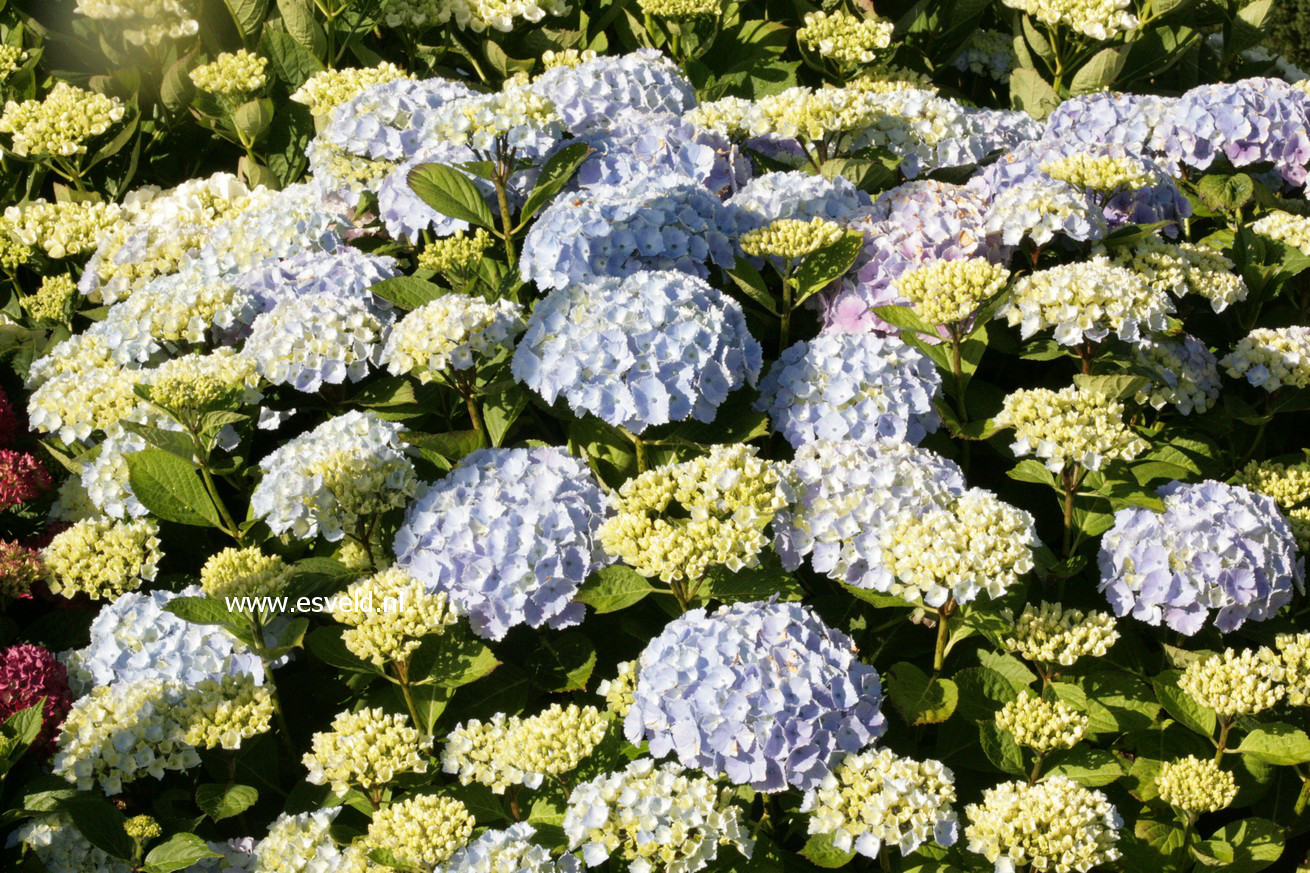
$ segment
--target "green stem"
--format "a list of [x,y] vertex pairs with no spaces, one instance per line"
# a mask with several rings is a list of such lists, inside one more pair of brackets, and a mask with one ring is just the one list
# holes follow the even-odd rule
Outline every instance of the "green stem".
[[513,226],[507,194],[508,180],[513,171],[512,156],[508,151],[508,143],[502,141],[497,143],[497,171],[493,180],[500,214],[503,240],[506,252],[507,264],[512,272],[516,267],[516,254],[513,239]]
[[419,717],[412,695],[408,675],[408,662],[392,662],[396,672],[397,682],[401,689],[402,694],[411,719],[416,729],[425,731],[426,725]]
[[1193,829],[1193,818],[1189,815],[1184,826],[1181,844],[1178,851],[1177,868],[1178,873],[1185,873],[1189,866],[1188,861],[1188,848]]
[[1064,491],[1063,510],[1062,556],[1067,559],[1071,556],[1072,544],[1074,501],[1077,487],[1078,471],[1077,464],[1070,466],[1066,466],[1062,472],[1062,482]]
[[634,446],[635,457],[638,474],[645,472],[648,468],[648,461],[645,443],[641,437],[624,428],[619,429],[627,436]]
[[1034,763],[1028,775],[1028,784],[1035,784],[1040,774],[1042,764],[1044,759],[1044,755],[1040,753],[1036,753]]
[[479,436],[480,445],[484,448],[489,447],[490,441],[475,393],[471,391],[464,395],[466,405],[474,430]]
[[204,486],[211,502],[220,516],[225,532],[236,540],[239,545],[243,544],[243,536],[239,527],[235,522],[218,493],[216,484],[208,468],[206,463],[200,463],[199,468]]
[[[956,390],[956,403],[957,417],[961,428],[965,425],[968,418],[965,400],[966,383],[962,371],[961,340],[957,326],[949,327],[952,350],[952,369]],[[961,465],[962,471],[967,478],[970,464],[971,447],[968,439],[961,441]]]
[[1226,750],[1227,741],[1231,727],[1231,721],[1222,718],[1219,723],[1219,735],[1216,744],[1216,753],[1214,759],[1216,765],[1220,763]]
[[[793,306],[793,286],[789,275],[784,275],[783,284],[783,302],[780,314],[780,343],[779,348],[780,352],[788,347],[791,317]],[[790,274],[790,264],[788,264],[786,272]]]
[[936,639],[934,654],[934,672],[940,672],[943,668],[949,634],[949,616],[954,613],[955,605],[954,597],[950,597],[937,611],[938,617]]

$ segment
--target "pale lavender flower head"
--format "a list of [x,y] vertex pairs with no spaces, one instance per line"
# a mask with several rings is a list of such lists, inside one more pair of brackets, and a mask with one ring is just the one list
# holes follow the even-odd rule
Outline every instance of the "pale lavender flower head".
[[450,101],[476,95],[472,89],[457,81],[436,78],[419,81],[399,79],[372,85],[358,95],[336,107],[332,112],[330,122],[319,135],[321,139],[340,150],[373,160],[403,161],[429,142],[423,130],[437,109]]
[[559,448],[539,447],[528,449],[481,449],[467,456],[443,479],[424,488],[409,506],[394,542],[397,563],[433,593],[445,593],[482,638],[498,640],[517,624],[558,629],[581,623],[585,608],[573,598],[589,574],[611,562],[600,547],[597,532],[607,513],[605,498],[586,464]]
[[757,408],[768,413],[775,429],[795,447],[819,440],[855,439],[860,441],[901,440],[916,444],[941,423],[932,403],[941,388],[941,379],[930,359],[896,337],[849,333],[827,333],[808,341],[801,341],[786,349],[761,382]]
[[1118,616],[1130,615],[1153,626],[1165,625],[1188,636],[1198,633],[1209,618],[1222,633],[1238,630],[1247,620],[1264,621],[1291,602],[1294,590],[1304,590],[1305,569],[1288,522],[1273,499],[1239,486],[1209,480],[1198,483],[1171,482],[1157,490],[1164,503],[1163,512],[1134,506],[1116,511],[1114,527],[1103,536],[1098,560],[1101,574],[1100,588]]
[[570,133],[578,134],[597,126],[606,126],[608,120],[624,110],[633,109],[651,112],[668,112],[680,115],[696,105],[695,91],[676,64],[655,49],[641,49],[625,55],[598,57],[574,67],[560,66],[546,71],[531,84],[532,89],[552,102]]
[[571,184],[572,188],[586,188],[598,185],[623,186],[645,176],[688,178],[716,193],[736,191],[750,176],[750,166],[725,136],[702,128],[671,113],[630,109],[621,111],[605,125],[586,131],[574,141],[582,141],[594,150],[583,163]]
[[512,361],[513,376],[552,403],[562,396],[577,414],[590,413],[607,422],[639,433],[650,426],[691,418],[711,423],[720,404],[743,383],[755,383],[762,365],[762,347],[749,333],[741,305],[700,279],[673,271],[642,271],[622,279],[612,279],[558,289],[536,305]]
[[635,744],[648,739],[650,754],[657,759],[673,754],[681,763],[762,791],[779,791],[791,786],[804,790],[817,786],[842,756],[865,748],[886,730],[878,672],[858,659],[850,637],[828,626],[806,605],[768,601],[731,604],[709,614],[705,609],[693,609],[668,624],[648,645],[640,657],[633,704],[623,724],[627,738]]
[[267,312],[284,300],[313,294],[326,293],[342,298],[354,298],[381,309],[389,309],[390,305],[371,294],[369,290],[374,284],[401,275],[394,258],[369,254],[350,247],[343,247],[333,252],[305,252],[273,262],[241,276],[236,283],[237,291],[249,296],[258,313]]
[[1159,159],[1163,155],[1151,145],[1165,116],[1177,102],[1176,98],[1147,95],[1099,92],[1070,98],[1059,105],[1048,118],[1042,140],[1048,142],[1080,143],[1085,146],[1120,145],[1129,152],[1140,156]]
[[728,201],[728,205],[750,216],[752,226],[763,226],[779,219],[809,220],[817,217],[845,225],[871,208],[871,200],[867,194],[859,190],[846,178],[838,176],[831,179],[798,171],[770,172],[756,177]]

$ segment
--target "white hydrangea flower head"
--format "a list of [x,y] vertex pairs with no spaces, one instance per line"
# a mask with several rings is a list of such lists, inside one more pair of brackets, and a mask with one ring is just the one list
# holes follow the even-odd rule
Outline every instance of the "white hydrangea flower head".
[[739,244],[745,253],[753,257],[769,256],[787,261],[795,260],[841,240],[846,233],[837,223],[816,216],[808,221],[787,218],[777,219],[761,228],[749,231],[741,236]]
[[1198,658],[1188,663],[1178,681],[1178,686],[1199,704],[1227,720],[1239,715],[1254,715],[1275,706],[1286,695],[1286,688],[1279,680],[1283,668],[1275,651],[1264,648],[1239,651],[1229,648],[1218,654]]
[[1119,636],[1114,616],[1105,612],[1065,608],[1061,604],[1042,601],[1039,605],[1026,604],[1013,629],[1002,641],[1003,646],[1009,651],[1035,663],[1071,666],[1084,657],[1104,657]]
[[1151,236],[1133,248],[1120,248],[1114,255],[1115,262],[1132,270],[1161,292],[1181,296],[1194,294],[1209,301],[1214,312],[1219,313],[1235,303],[1245,300],[1249,291],[1242,276],[1235,271],[1235,264],[1219,251],[1189,242],[1169,243]]
[[556,857],[547,849],[531,840],[537,831],[528,822],[517,822],[502,830],[486,830],[466,846],[456,851],[443,866],[444,873],[503,873],[510,870],[519,873],[580,873],[582,866],[576,855],[565,853]]
[[1017,745],[1033,749],[1040,756],[1056,750],[1073,748],[1085,737],[1090,723],[1087,716],[1070,705],[1060,700],[1052,700],[1030,693],[1021,693],[995,713],[994,722],[997,728],[1011,735]]
[[391,329],[379,359],[393,375],[414,374],[422,383],[442,378],[448,371],[470,370],[479,359],[485,361],[501,350],[510,350],[516,336],[526,328],[521,305],[505,299],[489,302],[480,297],[451,293],[424,304],[406,315]]
[[830,12],[808,12],[804,18],[804,24],[796,33],[797,41],[806,49],[844,65],[868,64],[874,61],[880,52],[890,45],[894,22],[877,18],[862,18],[843,11]]
[[1056,873],[1086,873],[1096,867],[1116,860],[1121,854],[1116,846],[1122,821],[1115,808],[1102,792],[1083,787],[1062,775],[1055,775],[1035,784],[1008,782],[986,790],[980,803],[969,805],[965,810],[970,823],[964,828],[969,850],[980,854],[995,865],[996,873],[1007,873],[1022,865],[1030,865],[1031,869]]
[[228,674],[219,679],[207,679],[188,689],[180,701],[176,716],[183,728],[182,741],[197,748],[233,750],[241,749],[242,741],[269,731],[274,712],[271,686],[256,684],[255,677],[249,674]]
[[51,258],[57,260],[75,257],[94,251],[100,235],[115,228],[122,220],[121,208],[116,204],[97,201],[48,201],[41,199],[20,206],[10,206],[5,209],[4,216],[15,239],[26,246],[43,250]]
[[626,661],[617,664],[615,678],[602,680],[597,686],[596,693],[605,698],[608,711],[620,718],[626,716],[634,701],[634,691],[637,679],[636,669],[637,665],[635,661]]
[[1295,325],[1281,328],[1256,328],[1238,342],[1230,353],[1219,361],[1230,377],[1244,378],[1252,385],[1272,393],[1285,386],[1300,388],[1310,387],[1310,326]]
[[1044,246],[1058,235],[1077,241],[1101,239],[1109,229],[1105,214],[1088,192],[1044,176],[1035,176],[996,193],[988,206],[984,226],[985,233],[1000,239],[1007,246],[1019,246],[1026,237],[1039,247]]
[[917,761],[897,755],[889,749],[857,753],[843,758],[818,787],[805,793],[800,810],[810,813],[808,833],[829,835],[838,851],[854,851],[875,859],[884,845],[897,848],[903,856],[912,853],[922,844],[930,841],[950,847],[958,837],[958,820],[952,806],[956,800],[953,772],[936,760]]
[[1214,760],[1190,755],[1173,761],[1163,762],[1156,776],[1154,783],[1160,799],[1190,817],[1205,813],[1216,812],[1229,806],[1236,797],[1238,790],[1234,774],[1222,769]]
[[455,145],[469,146],[477,152],[490,153],[496,149],[498,141],[503,140],[513,149],[541,137],[556,138],[562,133],[561,119],[552,102],[530,87],[510,81],[502,91],[452,100],[437,109],[431,121],[431,133],[442,141]]
[[721,15],[723,6],[721,0],[638,0],[638,5],[643,14],[674,20],[683,21]]
[[320,535],[330,542],[338,542],[362,520],[407,503],[418,489],[416,471],[400,445],[403,428],[370,412],[350,410],[287,442],[260,462],[263,477],[252,493],[251,508],[255,515],[264,519],[275,534],[287,533],[299,539],[311,539]]
[[1131,0],[1003,0],[1005,5],[1019,10],[1031,16],[1049,27],[1066,27],[1078,33],[1096,40],[1109,40],[1121,34],[1136,30],[1139,26],[1139,19],[1131,10]]
[[74,11],[93,20],[112,22],[128,43],[135,45],[158,45],[165,40],[179,40],[196,35],[200,26],[183,0],[77,0]]
[[1101,342],[1113,332],[1121,341],[1134,342],[1144,334],[1163,332],[1166,328],[1166,316],[1175,310],[1167,296],[1131,270],[1115,265],[1102,255],[1090,259],[1041,270],[1018,279],[1014,284],[1011,295],[997,311],[997,317],[1004,317],[1011,326],[1019,326],[1023,337],[1027,338],[1044,329],[1053,328],[1055,340],[1062,345],[1073,346],[1087,341]]
[[315,733],[311,741],[311,751],[304,755],[302,761],[309,772],[306,779],[313,784],[330,785],[335,794],[344,795],[354,786],[368,793],[377,793],[400,774],[427,772],[427,764],[424,757],[431,749],[433,740],[409,725],[407,716],[387,713],[379,707],[340,713],[333,720],[330,731]]
[[1310,257],[1310,216],[1297,215],[1283,211],[1275,210],[1252,223],[1249,228],[1255,233],[1283,243],[1299,250]]
[[1135,397],[1136,402],[1158,409],[1170,404],[1183,415],[1205,412],[1217,402],[1222,392],[1217,358],[1201,341],[1184,333],[1178,339],[1157,339],[1141,338],[1133,348],[1134,360],[1138,367],[1149,375],[1152,382],[1138,391]]
[[315,392],[324,384],[340,384],[362,380],[379,359],[384,324],[376,309],[358,298],[347,298],[325,291],[282,300],[270,311],[255,319],[243,353],[253,358],[259,374],[273,384],[288,384],[300,391]]
[[964,493],[947,506],[930,508],[918,513],[912,510],[902,513],[889,527],[883,547],[883,566],[896,580],[882,591],[916,603],[939,608],[950,599],[967,604],[983,594],[993,599],[1001,596],[1034,567],[1033,551],[1039,544],[1031,514],[1006,504],[989,491],[975,488]]
[[50,591],[70,598],[82,592],[93,599],[113,600],[155,578],[162,554],[158,537],[158,525],[152,520],[117,521],[106,518],[80,520],[56,535],[42,551],[42,560],[48,575]]
[[144,438],[118,425],[109,430],[94,458],[83,463],[80,481],[93,506],[101,513],[113,519],[131,519],[146,516],[148,511],[135,496],[130,487],[127,455],[149,448]]
[[601,711],[593,707],[554,704],[537,715],[525,718],[498,713],[486,722],[475,719],[456,726],[450,733],[441,755],[443,771],[456,775],[461,784],[481,783],[499,795],[515,784],[537,789],[547,776],[558,777],[573,771],[604,737],[610,722]]
[[254,847],[256,873],[344,873],[348,870],[346,852],[336,845],[330,834],[332,823],[344,807],[337,806],[293,815],[283,813],[271,824],[267,833]]
[[930,325],[955,325],[967,321],[980,305],[998,293],[1007,284],[1010,273],[1006,268],[980,257],[950,260],[941,259],[932,261],[901,274],[892,284],[895,294],[907,300],[921,319]]
[[1090,470],[1099,470],[1107,461],[1132,460],[1149,447],[1123,420],[1124,408],[1122,403],[1099,391],[1072,385],[1058,391],[1042,388],[1016,390],[1006,397],[1002,410],[993,420],[998,429],[1014,428],[1016,438],[1010,449],[1018,456],[1034,454],[1054,473],[1076,464]]
[[750,126],[748,120],[753,104],[749,99],[738,97],[725,97],[718,100],[701,103],[685,113],[684,118],[699,127],[728,137],[734,140],[744,139],[750,135]]
[[1125,189],[1130,190],[1152,186],[1158,182],[1158,173],[1152,171],[1145,162],[1127,155],[1099,154],[1092,152],[1076,152],[1043,162],[1039,166],[1040,171],[1054,179],[1103,194]]
[[42,99],[32,99],[19,102],[8,100],[0,117],[0,133],[12,134],[12,151],[19,156],[51,156],[67,157],[86,154],[88,141],[104,133],[124,117],[125,105],[116,98],[83,89],[60,80]]
[[695,873],[717,858],[720,845],[731,845],[748,858],[754,849],[737,809],[728,803],[709,778],[688,773],[682,766],[669,762],[659,764],[649,759],[638,759],[619,772],[604,774],[575,787],[570,794],[563,825],[571,850],[579,850],[586,866],[596,866],[613,857],[625,863],[633,873]]
[[683,462],[648,470],[625,482],[611,500],[614,514],[601,525],[598,539],[607,552],[631,565],[638,573],[670,583],[701,578],[709,567],[724,566],[733,571],[759,565],[759,555],[768,543],[765,532],[776,512],[786,505],[786,495],[780,475],[771,462],[760,458],[754,445],[715,445],[708,454]]
[[90,843],[74,825],[71,817],[65,813],[47,813],[30,818],[20,824],[10,833],[6,846],[12,847],[21,846],[33,852],[47,873],[84,873],[93,869],[97,873],[130,873],[130,867]]
[[1301,632],[1294,634],[1278,634],[1275,644],[1277,655],[1281,662],[1279,671],[1280,681],[1286,686],[1286,699],[1293,706],[1310,706],[1310,632]]
[[233,597],[269,597],[280,593],[289,579],[291,572],[284,560],[276,555],[265,555],[258,546],[230,547],[209,557],[200,571],[200,585],[206,595],[218,599]]
[[268,59],[250,52],[244,48],[232,53],[222,52],[211,62],[192,69],[189,75],[196,88],[200,91],[236,100],[243,99],[263,89],[267,81],[266,71]]
[[419,794],[391,804],[374,814],[365,836],[354,845],[365,852],[377,849],[389,851],[399,861],[429,870],[438,869],[458,850],[467,844],[475,826],[475,818],[462,803],[454,798],[433,794]]
[[961,471],[955,463],[929,451],[898,442],[864,443],[849,440],[840,442],[818,441],[799,448],[786,476],[794,497],[790,505],[779,512],[774,522],[775,548],[786,568],[794,571],[808,554],[814,569],[840,582],[864,589],[887,590],[896,580],[883,563],[883,546],[893,524],[906,512],[920,513],[935,507],[947,506],[966,491]]

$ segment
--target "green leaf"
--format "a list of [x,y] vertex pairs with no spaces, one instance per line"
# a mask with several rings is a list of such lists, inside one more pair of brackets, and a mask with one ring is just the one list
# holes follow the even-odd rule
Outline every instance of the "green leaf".
[[541,645],[523,665],[535,685],[542,690],[551,693],[584,690],[596,664],[597,656],[595,647],[585,634],[578,631],[567,631],[542,637]]
[[1075,96],[1109,89],[1115,82],[1127,59],[1126,46],[1102,48],[1077,70],[1070,83],[1070,95]]
[[81,793],[60,801],[59,808],[68,814],[76,828],[88,842],[113,857],[131,861],[134,850],[133,840],[124,831],[125,816],[107,800],[100,796],[87,793]]
[[1197,192],[1206,206],[1217,213],[1230,213],[1246,205],[1254,197],[1255,189],[1253,180],[1245,172],[1231,175],[1213,174],[1204,176],[1196,182]]
[[1010,90],[1015,108],[1023,109],[1038,119],[1044,119],[1060,102],[1060,97],[1035,69],[1022,67],[1012,70],[1010,78]]
[[1009,477],[1017,480],[1050,486],[1054,489],[1058,487],[1054,474],[1039,461],[1032,458],[1020,460],[1016,466],[1006,473]]
[[888,694],[893,705],[908,724],[915,725],[934,724],[944,722],[954,713],[959,701],[959,691],[955,683],[948,679],[930,677],[923,671],[909,662],[899,662],[888,671]]
[[158,448],[183,459],[190,465],[195,453],[195,446],[190,436],[184,432],[174,431],[125,420],[119,423],[124,429],[141,437],[151,446]]
[[841,851],[833,845],[831,834],[815,834],[810,836],[800,851],[802,857],[819,867],[827,869],[834,869],[842,867],[849,863],[855,856],[855,850]]
[[1268,19],[1274,7],[1273,0],[1255,0],[1238,10],[1237,15],[1231,22],[1227,30],[1223,44],[1225,58],[1234,58],[1242,52],[1259,45],[1263,41],[1268,25]]
[[287,31],[297,43],[318,58],[324,59],[327,52],[327,41],[326,34],[314,15],[310,0],[277,0],[278,9]]
[[443,215],[488,229],[494,229],[495,218],[476,185],[461,172],[451,167],[435,163],[417,166],[410,171],[408,179],[411,188],[422,201]]
[[268,0],[224,0],[233,20],[244,38],[248,39],[258,34],[267,12]]
[[225,784],[209,783],[200,785],[197,789],[195,795],[197,806],[213,820],[218,821],[235,816],[251,807],[258,800],[258,792],[254,787],[240,784]]
[[935,328],[923,321],[911,307],[895,305],[873,307],[874,314],[884,321],[896,327],[916,332],[936,335]]
[[491,673],[500,663],[492,651],[463,624],[448,627],[441,635],[425,637],[411,658],[409,669],[411,681],[417,684],[432,684],[447,688],[456,688],[473,682]]
[[324,69],[323,65],[316,55],[299,44],[290,34],[269,28],[264,30],[261,40],[261,54],[269,58],[270,66],[277,77],[286,84],[288,88],[294,90],[316,73]]
[[985,721],[978,724],[981,745],[986,758],[998,769],[1005,773],[1016,776],[1024,774],[1025,770],[1022,752],[1009,734],[1000,730],[993,721]]
[[1109,375],[1097,375],[1077,374],[1073,377],[1076,385],[1086,390],[1095,391],[1116,400],[1125,400],[1134,396],[1141,390],[1150,384],[1150,379],[1145,376],[1123,374]]
[[520,213],[519,220],[520,226],[552,199],[568,182],[575,174],[593,150],[586,143],[575,142],[560,149],[547,160],[540,171],[535,185],[528,197]]
[[194,465],[188,461],[162,449],[149,448],[125,455],[129,469],[129,482],[135,496],[145,508],[160,519],[188,525],[222,528],[222,523]]
[[452,292],[431,282],[411,276],[400,276],[384,280],[369,287],[371,293],[404,310],[413,310]]
[[1086,787],[1100,787],[1114,782],[1124,774],[1123,764],[1113,752],[1084,745],[1052,755],[1047,765],[1043,767],[1043,776],[1062,775]]
[[988,651],[984,649],[980,649],[977,654],[982,666],[1004,676],[1020,694],[1028,691],[1032,683],[1036,682],[1038,677],[1013,655]]
[[1254,729],[1241,741],[1238,751],[1275,765],[1289,766],[1310,762],[1310,738],[1305,731],[1285,723],[1268,723]]
[[850,269],[863,247],[864,235],[858,232],[847,232],[842,238],[807,255],[801,260],[792,276],[798,289],[792,306],[797,306],[811,295],[842,276]]
[[145,873],[170,873],[191,868],[203,859],[223,856],[210,849],[205,840],[192,833],[178,833],[153,848],[146,856],[144,869]]
[[777,560],[766,556],[760,566],[733,571],[723,566],[715,566],[708,569],[700,582],[700,587],[691,586],[697,598],[704,600],[713,599],[725,603],[760,600],[776,596],[785,601],[800,600],[804,592],[794,577],[784,571]]
[[763,277],[757,269],[746,259],[738,258],[735,266],[728,271],[728,275],[743,292],[753,301],[759,305],[772,315],[779,315],[778,306]]
[[969,721],[990,723],[996,711],[1017,696],[1018,692],[1008,678],[985,667],[973,667],[960,670],[952,677],[959,691],[959,703],[956,709],[960,717]]
[[272,101],[267,98],[261,98],[248,101],[235,109],[232,113],[231,119],[234,126],[249,142],[256,142],[268,128],[274,118],[274,111]]
[[1176,685],[1182,671],[1165,671],[1152,681],[1158,698],[1171,717],[1188,728],[1208,738],[1213,737],[1217,724],[1216,714],[1211,710],[1204,708]]
[[616,564],[598,570],[581,586],[575,599],[591,607],[599,614],[614,612],[631,606],[645,598],[649,594],[658,590],[650,584],[649,580],[627,566]]
[[1284,849],[1284,834],[1282,829],[1272,821],[1261,818],[1248,818],[1225,826],[1213,834],[1210,839],[1198,842],[1193,849],[1193,854],[1202,865],[1221,868],[1226,873],[1254,873],[1267,867],[1282,857]]
[[306,639],[306,647],[310,653],[328,665],[347,672],[381,675],[383,671],[370,661],[359,658],[346,647],[342,639],[343,627],[320,627],[309,633]]

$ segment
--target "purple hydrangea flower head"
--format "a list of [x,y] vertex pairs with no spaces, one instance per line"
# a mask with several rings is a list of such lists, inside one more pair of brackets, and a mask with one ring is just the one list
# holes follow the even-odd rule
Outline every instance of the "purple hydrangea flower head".
[[1153,145],[1174,161],[1201,170],[1207,169],[1217,157],[1224,157],[1236,168],[1258,163],[1272,163],[1288,184],[1301,186],[1306,180],[1306,165],[1310,160],[1310,134],[1307,117],[1310,97],[1280,79],[1256,78],[1231,83],[1204,85],[1187,92],[1170,108],[1156,132]]
[[568,131],[578,134],[597,126],[605,126],[608,119],[627,109],[682,114],[696,104],[695,91],[676,64],[655,49],[642,49],[625,55],[598,57],[574,67],[561,66],[548,70],[535,80],[531,87],[554,104]]
[[1010,253],[984,228],[985,200],[971,187],[926,180],[907,183],[883,193],[874,203],[870,214],[853,222],[851,227],[865,233],[865,244],[852,273],[833,289],[817,296],[827,331],[894,333],[896,329],[876,317],[872,308],[902,302],[892,286],[896,279],[909,270],[931,261],[983,257],[1003,263]]
[[775,549],[787,570],[797,569],[808,554],[815,571],[857,588],[887,590],[895,580],[882,564],[883,541],[887,531],[901,513],[920,513],[928,509],[945,506],[965,492],[965,481],[958,465],[936,453],[901,442],[817,441],[799,448],[786,476],[795,496],[793,503],[774,517]]
[[581,166],[572,184],[575,188],[599,185],[622,186],[644,176],[688,178],[703,185],[712,192],[735,191],[749,178],[750,166],[724,135],[701,128],[673,113],[630,109],[620,111],[608,124],[590,129],[577,138],[595,150]]
[[511,627],[523,624],[559,629],[581,622],[585,608],[573,598],[587,575],[610,562],[598,543],[597,532],[607,513],[605,498],[587,466],[560,448],[541,447],[528,449],[483,449],[464,457],[444,479],[423,489],[407,510],[394,544],[398,564],[434,593],[445,593],[461,612],[468,615],[474,631],[485,639],[501,639]]
[[708,275],[707,262],[726,267],[736,262],[733,242],[743,223],[738,211],[724,205],[702,185],[685,178],[658,178],[645,176],[622,185],[599,185],[559,198],[539,214],[525,240],[519,267],[523,278],[547,290],[606,277],[625,277],[641,270],[678,270],[703,278]]
[[225,675],[250,674],[261,684],[264,677],[262,661],[219,627],[191,623],[167,611],[165,605],[178,596],[202,596],[200,586],[191,586],[177,593],[165,591],[125,593],[101,609],[91,625],[89,646],[73,653],[70,659],[70,676],[85,690],[98,686],[147,680],[180,681],[192,686],[205,679],[218,679]]
[[640,432],[653,425],[692,418],[712,422],[718,407],[734,389],[757,379],[762,363],[762,348],[748,331],[741,305],[698,278],[671,271],[642,271],[622,279],[612,279],[555,290],[535,307],[512,360],[513,376],[552,403],[562,395],[577,414],[590,413],[611,424]]
[[1099,557],[1101,588],[1118,616],[1130,615],[1153,626],[1163,624],[1189,637],[1199,631],[1210,617],[1221,632],[1237,630],[1248,620],[1263,622],[1292,600],[1293,590],[1304,590],[1305,567],[1288,522],[1273,499],[1240,486],[1209,480],[1198,483],[1171,482],[1157,490],[1165,506],[1162,512],[1136,506],[1117,511],[1113,528],[1103,536]]
[[761,382],[757,408],[768,413],[775,428],[795,447],[819,440],[902,440],[916,444],[941,423],[932,404],[941,387],[941,379],[930,359],[896,337],[882,337],[872,334],[834,332],[796,343],[782,352],[780,358]]
[[355,298],[382,309],[390,308],[388,304],[370,293],[369,288],[380,282],[400,275],[394,258],[369,254],[350,247],[343,247],[334,252],[304,252],[266,265],[240,277],[235,284],[239,292],[250,296],[258,312],[267,312],[283,300],[312,294],[327,293],[343,298]]
[[728,201],[728,205],[749,216],[754,226],[763,226],[779,219],[807,220],[818,217],[844,225],[870,209],[871,201],[867,194],[859,190],[846,178],[838,176],[831,179],[798,171],[765,173],[752,179]]
[[428,142],[423,129],[437,109],[452,100],[474,96],[475,92],[462,83],[445,79],[435,78],[421,81],[399,79],[373,85],[334,109],[329,123],[319,136],[326,143],[340,150],[374,160],[398,161],[407,158]]
[[858,660],[851,638],[827,625],[806,605],[770,601],[731,604],[711,613],[697,608],[672,621],[647,646],[640,657],[633,704],[625,718],[625,735],[634,744],[648,739],[650,754],[657,759],[672,754],[684,765],[763,791],[779,791],[791,786],[806,790],[817,786],[843,755],[861,750],[885,731],[880,680],[876,670]]
[[1059,105],[1048,118],[1042,139],[1047,142],[1078,143],[1086,147],[1117,145],[1131,153],[1150,158],[1163,157],[1151,145],[1165,116],[1177,102],[1176,98],[1147,95],[1100,92],[1070,98]]

